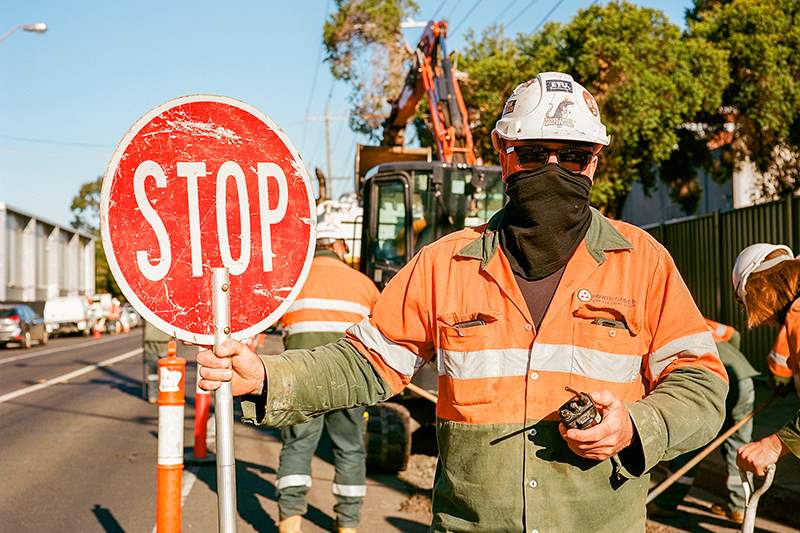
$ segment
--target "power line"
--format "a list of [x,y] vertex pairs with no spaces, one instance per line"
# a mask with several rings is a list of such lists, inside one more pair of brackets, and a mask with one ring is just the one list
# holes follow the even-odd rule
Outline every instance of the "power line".
[[513,22],[519,21],[521,16],[526,12],[534,5],[539,1],[537,0],[531,0],[516,16],[511,18],[509,21],[509,27],[515,23]]
[[501,21],[498,20],[502,17],[504,20],[510,9],[518,0],[510,0],[510,2],[503,8],[489,25],[490,26]]
[[477,0],[464,16],[455,26],[450,36],[454,36],[462,25],[474,11],[483,0]]
[[556,4],[548,12],[534,29],[533,32],[534,33],[540,29],[543,25],[560,5],[562,4],[564,0],[558,0]]
[[0,134],[0,138],[16,141],[43,144],[80,147],[95,148],[113,148],[113,145],[66,141],[62,141],[46,139],[36,138],[22,137],[5,134]]
[[449,21],[452,17],[458,7],[459,1],[461,0],[455,0],[455,2],[448,15],[444,18]]
[[[315,90],[319,68],[322,60],[322,55],[323,43],[320,39],[319,45],[317,62],[315,66],[312,83],[306,107],[305,116],[309,115]],[[302,134],[301,146],[304,146],[306,137],[307,123],[304,123]],[[330,0],[326,0],[324,13],[323,16],[323,23],[328,13]]]
[[428,20],[435,20],[436,17],[441,10],[448,1],[449,0],[443,0],[439,5],[435,11]]

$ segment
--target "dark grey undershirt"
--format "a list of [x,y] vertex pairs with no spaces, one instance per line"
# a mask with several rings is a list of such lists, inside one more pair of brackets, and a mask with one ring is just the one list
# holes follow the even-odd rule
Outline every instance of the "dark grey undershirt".
[[544,316],[552,300],[558,285],[565,269],[566,265],[541,279],[529,281],[515,273],[515,278],[527,305],[535,326],[538,330]]

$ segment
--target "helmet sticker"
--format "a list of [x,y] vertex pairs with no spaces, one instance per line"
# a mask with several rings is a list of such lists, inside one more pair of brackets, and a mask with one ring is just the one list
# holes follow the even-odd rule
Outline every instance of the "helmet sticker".
[[568,118],[570,113],[569,105],[570,106],[576,105],[568,98],[563,99],[554,110],[551,102],[542,125],[544,126],[549,126],[568,127],[573,128],[575,124],[574,120]]
[[514,111],[516,102],[516,99],[511,99],[509,100],[508,100],[504,108],[503,112],[503,116],[510,113]]
[[596,102],[592,95],[588,91],[584,90],[583,93],[583,98],[586,104],[590,111],[595,117],[599,118],[599,110]]
[[551,92],[567,92],[572,93],[573,89],[572,82],[565,80],[546,80],[546,91]]

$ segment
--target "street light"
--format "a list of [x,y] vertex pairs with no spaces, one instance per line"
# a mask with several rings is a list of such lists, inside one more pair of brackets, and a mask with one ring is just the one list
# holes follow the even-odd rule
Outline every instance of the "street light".
[[2,42],[19,29],[22,29],[23,31],[35,33],[42,34],[46,32],[48,28],[47,24],[43,22],[36,22],[38,23],[21,24],[13,27],[0,37],[0,42]]

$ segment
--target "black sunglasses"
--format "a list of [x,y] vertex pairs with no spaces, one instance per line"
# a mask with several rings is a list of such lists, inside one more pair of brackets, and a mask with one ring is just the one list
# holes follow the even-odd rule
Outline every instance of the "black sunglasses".
[[571,148],[553,149],[542,146],[514,146],[513,150],[517,155],[519,163],[523,165],[529,165],[534,164],[543,165],[547,164],[548,159],[551,154],[556,154],[559,164],[567,168],[571,167],[578,170],[585,168],[589,163],[594,155],[592,151],[578,148]]

